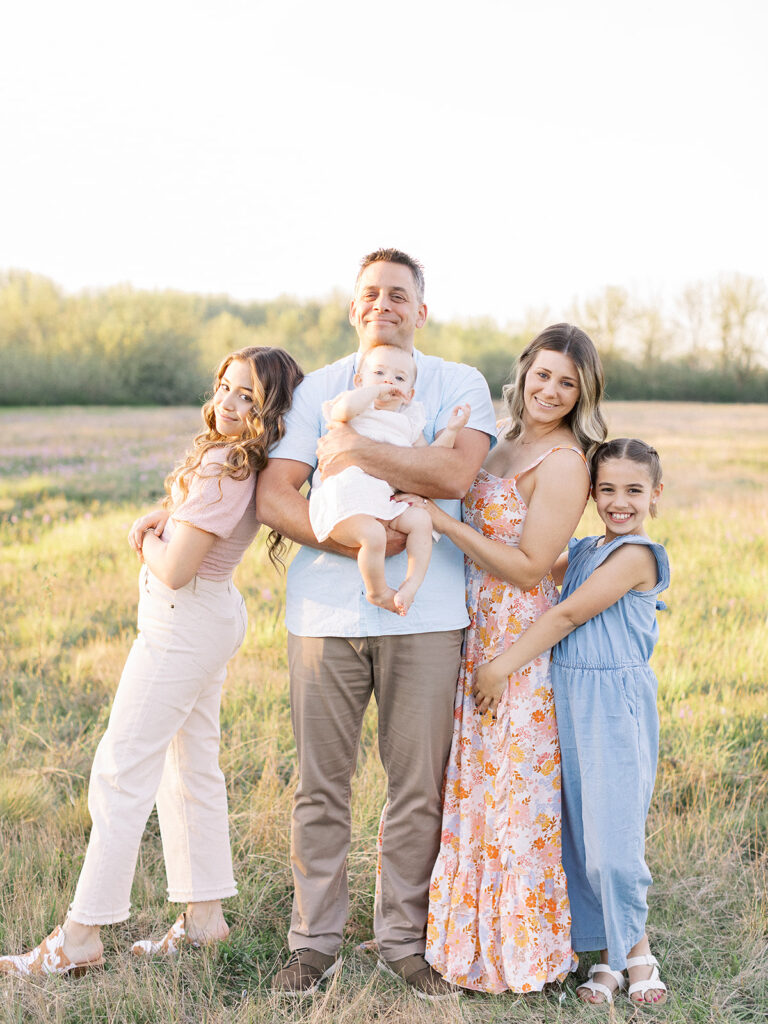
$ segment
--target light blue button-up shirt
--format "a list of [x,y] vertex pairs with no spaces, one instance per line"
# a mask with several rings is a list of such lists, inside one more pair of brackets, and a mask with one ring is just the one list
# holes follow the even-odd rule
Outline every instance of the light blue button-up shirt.
[[[429,570],[406,617],[369,604],[355,560],[336,554],[302,546],[287,571],[286,627],[297,636],[376,636],[451,630],[466,627],[468,620],[465,603],[463,555],[445,535],[433,547]],[[414,398],[424,404],[426,415],[425,438],[429,444],[444,427],[456,405],[468,401],[472,407],[468,426],[487,433],[494,444],[497,425],[488,387],[477,369],[413,351],[418,370]],[[321,412],[322,403],[353,387],[357,352],[308,375],[294,393],[292,407],[286,419],[286,434],[271,453],[271,457],[298,461],[317,467],[316,444],[327,428]],[[405,552],[386,559],[386,579],[395,590],[406,577],[407,557]],[[454,518],[461,518],[461,503],[457,500],[440,500],[439,505]]]

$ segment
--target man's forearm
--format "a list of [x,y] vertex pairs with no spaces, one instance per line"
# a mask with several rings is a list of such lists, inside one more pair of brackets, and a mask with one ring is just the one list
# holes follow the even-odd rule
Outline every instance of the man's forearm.
[[377,442],[361,437],[352,454],[352,461],[370,475],[385,480],[397,490],[421,494],[428,497],[450,499],[462,498],[469,488],[488,450],[489,442],[487,435],[472,431],[478,437],[470,444],[464,443],[452,448],[435,446],[409,448]]

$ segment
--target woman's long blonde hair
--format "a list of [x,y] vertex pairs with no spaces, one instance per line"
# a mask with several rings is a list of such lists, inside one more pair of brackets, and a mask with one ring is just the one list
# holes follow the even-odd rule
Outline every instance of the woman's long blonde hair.
[[[251,346],[228,354],[217,368],[213,384],[213,395],[217,391],[223,376],[233,360],[249,364],[254,402],[243,433],[235,439],[219,434],[216,428],[213,396],[202,406],[202,416],[205,427],[194,439],[192,447],[181,464],[174,469],[165,480],[166,497],[163,504],[168,508],[172,506],[172,490],[175,486],[182,500],[187,497],[193,476],[198,475],[203,458],[210,449],[226,449],[226,457],[220,465],[219,476],[242,480],[266,467],[270,450],[283,437],[285,430],[284,418],[291,405],[294,388],[302,381],[304,374],[293,358],[284,349],[265,346]],[[282,558],[287,546],[282,536],[273,529],[267,539],[269,558],[275,566],[282,565]]]
[[562,422],[570,429],[587,458],[607,436],[607,427],[600,409],[604,388],[604,374],[598,353],[592,341],[584,331],[572,324],[558,323],[547,328],[531,341],[518,358],[514,382],[505,385],[502,394],[511,423],[503,438],[514,441],[523,431],[524,394],[525,378],[538,353],[543,350],[558,352],[571,357],[578,375],[580,391],[578,402]]

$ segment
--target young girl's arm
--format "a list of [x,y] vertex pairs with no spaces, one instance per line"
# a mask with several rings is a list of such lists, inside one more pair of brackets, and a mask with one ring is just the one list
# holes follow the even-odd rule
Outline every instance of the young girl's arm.
[[552,647],[575,629],[616,602],[631,589],[652,589],[657,580],[656,560],[648,546],[626,544],[622,546],[607,558],[574,593],[539,617],[512,646],[490,662],[479,667],[473,689],[477,710],[494,712],[506,688],[510,676]]
[[554,581],[557,586],[562,586],[567,568],[569,558],[567,549],[558,557],[550,571]]
[[169,542],[164,542],[151,530],[144,534],[142,545],[143,559],[153,574],[174,591],[184,586],[193,578],[216,539],[215,535],[184,522],[175,523],[174,532]]

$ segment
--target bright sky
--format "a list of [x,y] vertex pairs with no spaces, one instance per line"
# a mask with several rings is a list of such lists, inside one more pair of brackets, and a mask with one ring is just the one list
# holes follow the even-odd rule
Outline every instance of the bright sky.
[[70,291],[118,283],[265,299],[282,294],[321,298],[337,288],[348,295],[360,255],[383,244],[403,247],[425,263],[429,309],[438,319],[490,315],[503,324],[542,306],[557,311],[614,283],[645,297],[673,296],[688,282],[734,270],[768,279],[767,2],[761,0],[395,0],[373,4],[360,0],[66,0],[25,0],[6,6],[0,41],[0,269],[25,268],[50,276]]

